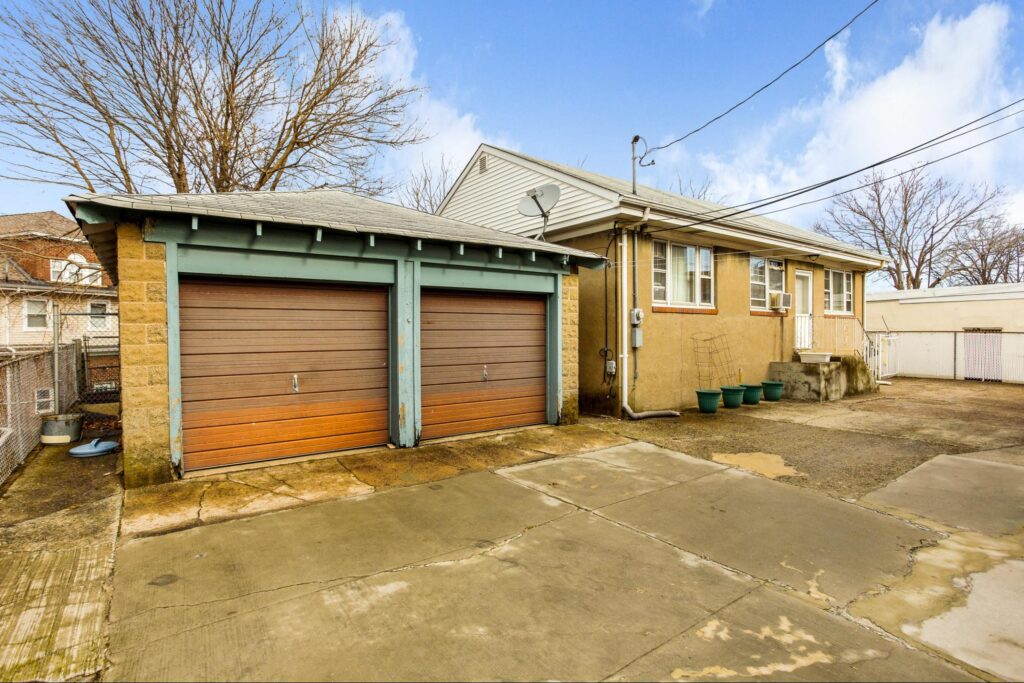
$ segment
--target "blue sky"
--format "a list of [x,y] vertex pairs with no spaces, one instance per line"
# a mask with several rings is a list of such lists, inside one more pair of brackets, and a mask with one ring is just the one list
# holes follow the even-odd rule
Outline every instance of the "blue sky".
[[[488,141],[558,161],[621,177],[629,177],[629,137],[638,132],[653,146],[698,125],[768,80],[859,11],[867,0],[804,1],[718,0],[664,2],[408,2],[373,0],[358,4],[360,10],[379,19],[397,44],[385,70],[394,77],[410,79],[430,89],[414,108],[433,140],[421,146],[387,156],[380,168],[399,178],[423,159],[435,165],[442,154],[460,166],[480,141]],[[657,166],[641,171],[641,182],[669,188],[677,178],[711,181],[712,193],[729,202],[748,200],[811,182],[911,145],[1015,99],[1024,89],[1024,57],[1016,47],[1024,37],[1024,6],[1020,3],[882,0],[841,38],[752,102],[688,141],[656,156]],[[1011,216],[1024,221],[1024,132],[935,168],[959,181],[1005,184]],[[0,180],[3,212],[61,209],[62,189]],[[823,203],[779,216],[807,228],[820,216]]]

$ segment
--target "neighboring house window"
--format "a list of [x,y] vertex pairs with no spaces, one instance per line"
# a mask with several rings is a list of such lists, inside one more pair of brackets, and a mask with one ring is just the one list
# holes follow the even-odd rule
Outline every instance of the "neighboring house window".
[[836,314],[853,314],[853,276],[852,272],[825,269],[825,308],[827,313]]
[[109,319],[107,315],[108,311],[108,304],[105,302],[90,302],[89,307],[89,328],[92,330],[107,330],[109,327],[108,323]]
[[699,247],[656,241],[653,244],[653,299],[655,303],[680,306],[713,307],[714,298],[713,251],[711,247]]
[[56,282],[94,284],[98,272],[95,268],[91,268],[85,258],[79,254],[71,253],[66,260],[50,259],[50,280]]
[[48,320],[48,302],[44,299],[29,299],[25,301],[25,329],[30,330],[45,329],[49,327]]
[[754,309],[768,309],[771,293],[783,293],[785,289],[785,260],[771,259],[751,255],[750,260],[750,306]]
[[54,412],[53,403],[52,390],[48,388],[44,388],[35,390],[35,410],[36,414],[40,414]]

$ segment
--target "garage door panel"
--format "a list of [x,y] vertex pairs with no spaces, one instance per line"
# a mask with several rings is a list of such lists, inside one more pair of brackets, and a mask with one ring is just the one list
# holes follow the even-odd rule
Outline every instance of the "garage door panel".
[[183,427],[187,428],[226,425],[296,417],[336,414],[348,412],[368,412],[387,409],[387,391],[382,389],[340,392],[325,392],[313,394],[206,401],[192,401],[183,405]]
[[385,429],[372,432],[308,439],[257,446],[248,446],[195,452],[188,455],[188,469],[200,469],[235,464],[241,462],[254,462],[355,448],[382,444],[387,442],[389,432]]
[[386,349],[350,351],[244,353],[182,356],[181,373],[183,378],[216,376],[222,373],[236,375],[299,372],[308,372],[325,369],[338,370],[387,368],[388,356]]
[[299,393],[318,393],[326,391],[383,388],[387,388],[387,375],[376,369],[351,370],[293,373],[299,376],[299,392],[293,391],[292,384],[293,374],[287,373],[190,378],[182,380],[182,392],[192,400],[208,400],[253,397],[266,397]]
[[479,313],[443,313],[421,314],[421,325],[424,329],[441,330],[463,330],[467,329],[486,330],[500,330],[521,329],[544,330],[546,326],[546,319],[544,314],[529,315],[498,315]]
[[227,282],[209,281],[182,281],[180,290],[183,450],[186,470],[386,443],[388,437],[387,300],[384,288],[365,289],[263,281]]
[[426,290],[421,297],[421,368],[422,438],[431,438],[546,422],[546,375],[546,302],[542,296]]
[[485,389],[481,389],[478,382],[448,385],[436,385],[423,387],[421,394],[421,400],[424,407],[449,404],[451,395],[478,392],[478,396],[471,400],[491,400],[503,398],[515,398],[546,395],[546,381],[542,379],[527,379],[490,382]]
[[515,363],[463,364],[449,366],[425,367],[421,372],[423,386],[438,384],[449,384],[480,381],[483,374],[482,368],[486,366],[488,382],[512,379],[545,378],[546,363],[542,361]]
[[541,424],[546,421],[546,412],[535,412],[519,415],[511,415],[447,423],[430,424],[424,423],[421,437],[425,439],[438,438],[459,434],[464,434]]
[[450,349],[421,349],[421,367],[425,368],[437,366],[442,366],[446,367],[461,364],[476,364],[493,363],[496,359],[505,362],[529,362],[537,359],[539,353],[545,352],[543,348],[533,347],[511,347],[502,349],[488,348],[479,349],[467,348],[462,349],[455,353]]
[[476,419],[493,418],[509,415],[545,412],[545,395],[489,400],[473,398],[474,392],[469,392],[465,398],[455,395],[450,403],[423,407],[424,421],[429,422],[449,423]]
[[181,351],[182,355],[201,354],[232,354],[238,351],[247,352],[328,351],[386,349],[386,339],[387,327],[359,330],[298,330],[289,332],[281,330],[270,331],[260,330],[234,331],[185,331],[181,338]]
[[494,302],[496,296],[502,296],[501,309],[501,315],[531,315],[544,314],[543,303],[538,310],[538,298],[534,296],[521,296],[512,294],[504,295],[459,293],[448,293],[436,291],[430,291],[421,301],[421,315],[428,315],[432,313],[450,313],[461,314],[484,313],[490,315],[496,312]]
[[543,329],[537,330],[484,330],[468,329],[460,331],[450,330],[432,331],[425,329],[421,332],[421,347],[427,349],[446,348],[450,349],[473,348],[501,348],[522,346],[543,347],[545,340],[545,333]]
[[380,423],[387,420],[387,409],[383,411],[358,412],[347,412],[343,414],[298,417],[289,419],[271,420],[254,423],[239,423],[221,426],[190,429],[184,436],[184,446],[191,451],[202,451],[244,446],[271,444],[289,441],[361,433],[379,428]]

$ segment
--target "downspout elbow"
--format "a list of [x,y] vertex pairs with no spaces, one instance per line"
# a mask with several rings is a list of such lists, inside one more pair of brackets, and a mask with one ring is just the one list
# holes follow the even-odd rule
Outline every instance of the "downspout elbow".
[[632,420],[638,420],[661,417],[679,417],[680,413],[673,410],[663,410],[645,411],[638,413],[634,412],[625,400],[622,406],[623,412]]

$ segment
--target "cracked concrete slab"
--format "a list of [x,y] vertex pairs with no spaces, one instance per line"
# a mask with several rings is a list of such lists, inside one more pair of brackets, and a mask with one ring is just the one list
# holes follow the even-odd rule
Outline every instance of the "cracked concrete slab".
[[903,521],[799,487],[771,481],[733,468],[603,508],[600,515],[629,525],[700,556],[789,587],[830,604],[846,604],[864,592],[895,581],[909,569],[909,552],[915,547],[938,540],[938,534],[918,528]]
[[882,637],[856,624],[823,611],[797,599],[765,587],[748,594],[631,664],[611,679],[625,681],[677,681],[700,680],[740,681],[762,680],[813,681],[833,680],[850,681],[968,681],[977,679],[928,654],[910,650],[902,644]]
[[953,456],[939,456],[923,464],[881,489],[867,495],[861,500],[867,504],[899,513],[905,512],[917,517],[934,520],[944,525],[996,535],[1012,533],[1024,525],[1024,468],[1003,463]]
[[[756,587],[757,583],[590,514],[576,512],[543,521],[494,546],[480,545],[469,552],[389,570],[333,586],[256,605],[201,626],[187,620],[154,641],[112,646],[110,679],[153,680],[189,679],[358,680],[601,679]],[[516,489],[536,499],[540,495],[489,475],[476,475],[478,492]],[[419,487],[402,491],[409,498],[439,498],[449,510],[459,501]],[[231,523],[178,534],[225,533]],[[337,522],[360,534],[359,521],[336,516]],[[132,623],[134,632],[148,632],[148,619]],[[322,565],[334,564],[328,557],[309,560]],[[261,554],[250,544],[250,560]],[[334,645],[310,648],[314,641]],[[301,510],[271,516],[296,516]],[[496,503],[512,502],[502,495]]]
[[501,475],[517,482],[587,509],[595,509],[667,487],[721,470],[721,466],[642,442],[634,442],[629,444],[592,452],[574,457],[554,459],[500,470]]
[[573,510],[570,506],[485,472],[409,489],[398,489],[371,496],[334,501],[272,514],[195,528],[169,535],[136,539],[122,544],[117,553],[114,600],[111,608],[112,648],[149,641],[184,628],[214,622],[260,602],[297,592],[318,590],[327,585],[464,550],[488,546],[527,527],[546,522]]
[[970,591],[964,603],[941,615],[925,621],[913,635],[919,640],[945,652],[973,666],[1009,680],[1024,681],[1024,565],[1024,561],[1008,561],[985,572],[973,574],[970,579]]

